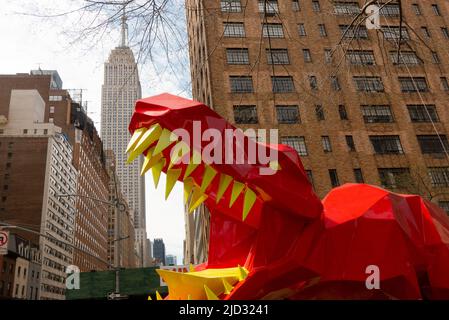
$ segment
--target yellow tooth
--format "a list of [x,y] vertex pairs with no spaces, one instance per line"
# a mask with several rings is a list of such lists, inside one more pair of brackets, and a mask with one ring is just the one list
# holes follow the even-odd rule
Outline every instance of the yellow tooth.
[[167,170],[166,179],[166,184],[165,199],[167,200],[169,195],[171,192],[176,182],[181,174],[182,170],[180,169],[169,169]]
[[148,299],[148,300],[152,300],[151,296],[149,294]]
[[217,173],[217,171],[208,165],[205,165],[205,171],[203,175],[203,179],[201,185],[201,191],[204,193],[209,185],[210,185]]
[[163,300],[163,299],[159,293],[160,292],[156,291],[156,296],[157,300]]
[[161,133],[157,144],[154,151],[154,154],[158,154],[164,150],[169,146],[176,141],[177,137],[176,135],[169,130],[164,128]]
[[224,174],[221,174],[220,177],[219,186],[218,191],[216,197],[216,202],[217,204],[222,197],[232,181],[232,177],[228,175]]
[[225,288],[225,294],[230,294],[234,287],[225,279],[223,278],[222,280],[224,288]]
[[247,188],[245,192],[244,200],[243,213],[242,220],[244,221],[253,206],[255,202],[257,197],[255,193],[255,192],[248,188]]
[[162,159],[162,154],[159,154],[155,156],[152,156],[152,152],[154,148],[151,148],[145,157],[144,162],[142,166],[141,173],[141,175],[143,175],[156,164]]
[[210,289],[209,288],[207,285],[204,285],[205,292],[208,300],[219,300],[219,299],[215,293]]
[[157,188],[162,170],[165,165],[166,161],[163,157],[162,159],[153,166],[152,169],[153,180],[155,185],[155,188]]
[[194,272],[195,270],[192,263],[190,263],[189,266],[189,272]]
[[184,204],[186,204],[190,195],[192,191],[193,185],[194,187],[194,182],[193,178],[189,178],[185,180],[184,181]]
[[187,167],[184,175],[184,179],[185,179],[198,167],[201,162],[201,157],[200,153],[195,150],[193,150],[193,154]]
[[179,162],[190,150],[189,146],[183,141],[179,141],[173,148],[171,152],[172,154],[170,159],[169,168],[168,166],[169,170],[171,168]]
[[139,140],[134,148],[130,153],[127,162],[128,164],[135,160],[140,154],[144,151],[153,143],[158,139],[162,132],[161,128],[159,124],[155,124],[149,129],[145,132]]
[[246,278],[248,274],[247,270],[244,268],[243,268],[239,265],[238,264],[239,272],[239,281],[243,281],[242,280],[246,279]]
[[126,152],[127,153],[132,149],[133,149],[135,145],[141,137],[143,133],[148,129],[144,127],[143,127],[142,128],[136,129],[133,134],[129,142],[127,147]]
[[245,186],[244,184],[234,180],[231,197],[229,205],[229,209],[233,205],[243,190]]
[[198,188],[194,188],[193,191],[189,206],[189,213],[193,212],[199,205],[205,201],[208,197],[206,194],[202,193],[200,189]]

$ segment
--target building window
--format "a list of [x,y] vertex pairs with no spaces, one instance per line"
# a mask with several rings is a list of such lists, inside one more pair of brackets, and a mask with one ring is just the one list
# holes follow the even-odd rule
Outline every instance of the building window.
[[286,137],[281,137],[281,143],[287,145],[291,147],[297,151],[299,155],[303,156],[307,156],[308,155],[305,141],[305,138],[301,136],[284,136]]
[[439,119],[435,105],[407,105],[407,108],[412,122],[437,122],[440,120]]
[[304,62],[308,63],[312,62],[311,53],[309,49],[303,49],[303,54]]
[[441,14],[439,8],[437,4],[432,4],[432,9],[435,15],[440,16]]
[[422,60],[418,57],[416,53],[412,51],[401,51],[398,56],[397,51],[390,51],[390,58],[393,64],[398,65],[417,65],[422,64]]
[[378,171],[382,187],[387,188],[393,189],[398,188],[402,186],[406,186],[410,184],[410,172],[409,168],[379,168]]
[[244,48],[235,48],[229,49],[226,49],[227,63],[230,64],[249,64],[249,58],[248,49]]
[[55,111],[55,107],[54,106],[50,106],[50,110],[49,111],[50,113],[54,113]]
[[371,136],[369,137],[371,142],[373,146],[374,152],[377,154],[403,154],[403,151],[399,136],[395,135],[390,135],[392,136]]
[[23,129],[23,134],[27,134],[28,132],[28,130],[27,129]]
[[428,168],[431,181],[433,187],[449,187],[449,167],[430,167],[432,168]]
[[339,186],[340,184],[338,176],[337,171],[336,169],[329,169],[329,175],[331,183],[331,186],[334,188]]
[[346,135],[345,137],[346,143],[348,147],[349,151],[356,151],[355,144],[353,138],[353,136],[351,135]]
[[400,9],[398,4],[385,4],[387,5],[382,5],[379,11],[380,15],[382,16],[391,17],[395,17],[400,15]]
[[322,136],[321,138],[322,142],[323,150],[325,153],[332,152],[332,149],[330,140],[329,136]]
[[253,92],[253,88],[252,77],[250,76],[230,76],[231,92],[234,93],[251,93]]
[[368,39],[368,34],[367,30],[365,26],[358,26],[360,27],[345,25],[339,25],[340,30],[342,35],[344,39]]
[[320,5],[319,1],[315,0],[313,0],[312,3],[312,8],[314,12],[320,12]]
[[337,15],[356,15],[360,13],[360,9],[358,3],[356,2],[335,2],[334,5],[334,13]]
[[278,105],[277,107],[276,105],[276,110],[278,123],[283,124],[292,124],[299,123],[300,121],[300,117],[299,110],[298,106],[294,105]]
[[255,105],[237,105],[235,106],[234,107],[234,117],[235,123],[240,124],[258,124],[257,109]]
[[442,30],[443,36],[447,39],[449,39],[449,31],[447,27],[441,27],[441,32]]
[[221,0],[221,11],[224,12],[241,12],[241,1],[239,0]]
[[364,120],[365,123],[389,123],[394,122],[394,119],[389,105],[362,105],[361,108],[362,113]]
[[318,121],[322,121],[325,120],[325,115],[324,110],[322,106],[323,105],[316,105],[315,108],[315,113]]
[[279,12],[278,3],[278,1],[274,0],[259,0],[258,3],[259,12],[261,13],[265,13],[266,11],[266,14],[273,15]]
[[356,87],[359,92],[384,92],[384,88],[381,77],[369,77],[357,76],[353,78]]
[[309,182],[311,183],[313,189],[314,187],[314,182],[312,170],[306,170],[307,177]]
[[339,105],[338,108],[339,115],[341,120],[348,120],[348,117],[345,105]]
[[332,50],[330,49],[325,49],[324,52],[325,63],[328,64],[332,63]]
[[288,50],[286,49],[266,49],[266,52],[268,64],[283,65],[289,64],[289,59]]
[[424,154],[441,154],[445,153],[449,150],[449,146],[448,141],[446,135],[418,135],[417,137],[419,145],[420,145],[421,152]]
[[301,24],[298,24],[298,28],[299,36],[305,36],[307,35],[306,33],[305,26],[302,22]]
[[286,93],[293,92],[295,91],[293,79],[291,76],[278,76],[274,77],[271,77],[272,81],[272,89],[274,93]]
[[224,36],[227,37],[245,37],[245,35],[244,24],[239,22],[227,22],[229,23],[224,23]]
[[293,0],[292,3],[292,10],[295,12],[299,12],[301,10],[299,0]]
[[390,26],[382,26],[381,29],[385,39],[397,42],[401,37],[401,41],[405,41],[410,39],[408,31],[406,27]]
[[432,62],[435,64],[440,64],[440,60],[439,56],[437,52],[432,51]]
[[324,24],[320,24],[318,25],[319,29],[319,33],[321,37],[326,37],[327,35],[327,33],[326,28]]
[[369,50],[370,51],[354,50],[348,50],[346,54],[346,57],[350,64],[357,65],[375,65],[375,59],[373,51]]
[[318,90],[318,87],[317,80],[316,76],[308,76],[310,87],[313,90]]
[[278,23],[270,23],[266,24],[263,24],[263,37],[279,38],[283,38],[284,36],[282,24]]
[[428,38],[432,37],[431,36],[430,32],[427,27],[423,26],[422,28],[421,26],[421,31],[424,37]]
[[449,201],[445,200],[441,200],[443,201],[438,201],[438,205],[449,215]]
[[405,93],[416,92],[427,92],[429,91],[425,77],[399,77],[400,87],[401,87],[401,91]]
[[441,80],[442,88],[444,91],[449,91],[449,83],[447,78],[446,77],[442,77],[439,79]]
[[341,89],[341,88],[338,77],[336,76],[331,76],[331,86],[334,91],[340,91]]
[[416,15],[421,15],[421,11],[419,5],[420,4],[412,4],[413,9]]
[[358,183],[364,183],[364,180],[362,170],[359,168],[353,170],[354,174],[355,181]]

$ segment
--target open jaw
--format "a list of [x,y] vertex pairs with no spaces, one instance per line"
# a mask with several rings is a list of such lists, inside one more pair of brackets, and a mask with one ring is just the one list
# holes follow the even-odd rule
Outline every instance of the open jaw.
[[[281,211],[300,219],[309,220],[319,217],[322,210],[321,202],[315,195],[296,151],[289,147],[282,145],[257,142],[245,135],[208,107],[201,103],[167,94],[157,96],[137,101],[135,110],[128,129],[132,135],[127,148],[129,164],[143,154],[144,159],[141,171],[142,176],[151,171],[156,188],[163,172],[166,176],[165,198],[168,198],[176,182],[181,181],[184,185],[184,200],[190,213],[204,203],[211,213],[211,219],[220,219],[232,227],[232,242],[223,251],[233,251],[229,256],[224,254],[217,260],[212,247],[220,232],[213,233],[217,221],[211,222],[211,241],[207,268],[195,270],[182,274],[164,270],[157,270],[169,286],[171,299],[214,299],[231,291],[233,287],[239,285],[251,271],[251,267],[244,263],[250,247],[242,244],[255,235],[260,226],[262,216],[268,212]],[[227,258],[235,254],[236,250],[240,250],[242,260]],[[260,155],[275,155],[272,157],[265,157]]]

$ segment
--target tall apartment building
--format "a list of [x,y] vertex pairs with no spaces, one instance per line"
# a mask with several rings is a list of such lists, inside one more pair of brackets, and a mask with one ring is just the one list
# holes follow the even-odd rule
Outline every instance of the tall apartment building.
[[[60,192],[75,193],[77,172],[72,163],[72,147],[59,127],[51,123],[44,123],[45,101],[40,92],[48,91],[42,95],[48,97],[50,77],[40,77],[30,80],[33,76],[18,75],[16,76],[0,76],[0,86],[3,90],[0,94],[0,114],[3,120],[0,126],[0,179],[1,189],[0,220],[11,224],[25,227],[41,232],[43,237],[20,231],[14,231],[19,237],[23,237],[39,247],[41,254],[41,270],[39,276],[38,299],[64,299],[65,285],[65,267],[73,263],[73,251],[75,212],[75,200],[56,197]],[[32,85],[27,89],[14,89],[27,83]],[[15,86],[18,81],[21,85]]]
[[121,183],[122,191],[128,201],[130,207],[134,213],[134,219],[136,239],[136,249],[139,253],[142,267],[148,259],[147,255],[145,207],[145,184],[144,177],[140,175],[140,169],[143,161],[141,157],[135,163],[126,164],[127,157],[125,153],[126,147],[129,140],[128,125],[134,109],[135,101],[141,98],[141,88],[138,71],[138,67],[132,50],[128,47],[126,18],[124,17],[122,25],[122,36],[120,46],[111,51],[109,58],[104,67],[104,82],[102,89],[101,134],[106,149],[113,150],[117,159],[117,173]]
[[[402,0],[402,9],[396,1],[379,1],[380,24],[373,29],[366,27],[366,14],[361,10],[367,1],[347,1],[299,0],[287,1],[265,0],[186,0],[193,98],[203,102],[240,128],[274,128],[279,130],[280,142],[290,145],[297,150],[318,195],[323,198],[330,189],[348,182],[363,182],[381,186],[397,192],[417,193],[438,203],[449,212],[449,146],[447,140],[449,116],[446,106],[449,95],[449,50],[449,4],[443,0],[424,1]],[[196,233],[207,229],[207,215],[197,215],[201,221],[192,227]],[[190,243],[203,236],[187,234],[186,248],[192,248]]]
[[121,204],[117,207],[109,206],[108,223],[108,261],[111,265],[118,266],[122,268],[134,268],[138,266],[137,263],[135,251],[135,232],[133,220],[134,218],[133,213],[130,209],[126,199],[121,192],[120,183],[116,170],[116,158],[114,152],[111,150],[105,150],[106,163],[109,180],[109,201],[113,202],[117,200]]
[[165,245],[163,239],[159,238],[160,239],[154,239],[153,244],[153,257],[157,265],[159,264],[166,265]]

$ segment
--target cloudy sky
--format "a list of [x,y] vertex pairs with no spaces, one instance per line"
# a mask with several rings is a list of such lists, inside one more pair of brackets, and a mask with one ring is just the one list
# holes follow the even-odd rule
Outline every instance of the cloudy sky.
[[[89,116],[95,120],[98,131],[100,127],[101,95],[101,86],[103,82],[103,63],[107,60],[110,50],[119,44],[119,25],[112,26],[101,40],[92,45],[89,39],[72,43],[74,36],[72,32],[79,23],[78,17],[72,16],[67,17],[43,18],[22,13],[45,13],[54,14],[75,8],[81,1],[65,0],[61,1],[45,0],[0,0],[0,74],[28,73],[32,69],[57,69],[66,89],[84,89],[83,100],[88,101]],[[178,263],[182,262],[183,242],[185,236],[182,197],[182,185],[178,182],[168,200],[164,201],[165,179],[161,178],[161,183],[155,191],[151,176],[146,174],[146,196],[147,228],[149,239],[164,238],[167,254],[175,254],[178,258]],[[164,92],[168,92],[189,97],[190,89],[187,53],[184,46],[184,50],[178,50],[175,61],[182,61],[186,64],[176,66],[176,77],[168,70],[165,55],[155,51],[154,64],[147,61],[139,63],[143,97]]]

